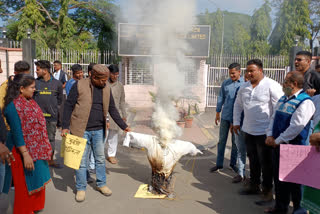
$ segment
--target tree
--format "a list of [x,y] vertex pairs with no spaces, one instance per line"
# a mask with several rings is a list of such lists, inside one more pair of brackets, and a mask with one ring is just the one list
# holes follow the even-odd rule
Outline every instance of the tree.
[[273,30],[269,40],[272,46],[273,52],[277,54],[288,54],[290,48],[294,45],[295,37],[296,35],[300,36],[300,45],[304,46],[305,39],[310,39],[311,37],[308,27],[312,22],[310,18],[309,9],[308,7],[309,5],[307,0],[283,0],[280,5],[280,9],[277,16],[276,24]]
[[231,45],[231,53],[233,54],[237,54],[245,56],[246,55],[249,53],[250,36],[246,29],[238,22],[236,22],[233,27]]
[[[114,41],[109,41],[116,37],[112,36],[110,32],[107,39],[104,33],[112,31],[115,35],[115,16],[109,16],[114,13],[109,11],[113,5],[110,0],[28,0],[22,1],[4,0],[0,0],[0,14],[9,19],[8,34],[13,40],[20,40],[27,36],[26,31],[29,27],[32,31],[31,37],[37,41],[38,47],[46,47],[62,49],[73,47],[81,50],[96,47],[95,43],[100,38],[99,34],[104,35],[104,40],[110,44]],[[2,7],[3,4],[8,7]],[[109,44],[108,48],[112,47]]]
[[272,29],[272,21],[270,13],[271,12],[271,8],[268,1],[266,1],[259,9],[255,11],[252,17],[252,21],[250,27],[251,42],[250,43],[250,51],[253,54],[261,55],[265,55],[269,53],[270,47],[268,43],[268,37]]
[[320,1],[318,0],[309,0],[309,7],[310,15],[312,22],[309,27],[310,27],[310,29],[311,37],[309,41],[310,46],[311,50],[313,48],[313,44],[315,39],[320,36]]

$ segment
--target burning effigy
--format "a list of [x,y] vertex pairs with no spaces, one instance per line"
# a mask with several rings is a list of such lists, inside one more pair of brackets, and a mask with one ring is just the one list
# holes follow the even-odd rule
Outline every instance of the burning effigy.
[[149,191],[155,194],[164,194],[170,198],[174,197],[173,190],[172,176],[174,168],[176,164],[182,156],[189,154],[193,156],[203,153],[193,144],[191,142],[179,140],[173,140],[165,145],[161,143],[160,138],[156,136],[152,135],[142,134],[133,132],[129,132],[126,136],[124,143],[125,146],[129,146],[130,142],[136,146],[144,148],[147,150],[147,157],[151,166],[152,172],[151,184],[149,186]]

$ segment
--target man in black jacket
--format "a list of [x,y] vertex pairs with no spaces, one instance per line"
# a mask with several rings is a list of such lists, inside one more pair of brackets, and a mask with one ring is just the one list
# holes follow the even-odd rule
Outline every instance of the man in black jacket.
[[304,76],[304,82],[303,89],[308,95],[312,96],[320,94],[320,74],[316,72],[317,71],[311,69],[311,65],[312,55],[310,52],[306,51],[301,51],[296,54],[295,61],[295,67],[297,71],[301,72]]
[[60,168],[59,164],[55,163],[53,159],[55,146],[55,138],[57,122],[59,119],[58,114],[60,106],[62,102],[63,90],[61,82],[53,78],[53,77],[50,73],[50,62],[46,60],[40,60],[36,62],[36,72],[38,77],[36,80],[36,90],[34,94],[34,98],[37,103],[40,107],[46,120],[46,123],[49,140],[51,144],[53,152],[51,160],[49,161],[49,165],[53,167]]

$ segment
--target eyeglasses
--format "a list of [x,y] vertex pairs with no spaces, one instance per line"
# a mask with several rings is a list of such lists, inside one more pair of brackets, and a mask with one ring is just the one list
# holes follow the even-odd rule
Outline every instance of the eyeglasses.
[[300,61],[304,60],[306,59],[296,58],[295,57],[295,61],[302,62]]

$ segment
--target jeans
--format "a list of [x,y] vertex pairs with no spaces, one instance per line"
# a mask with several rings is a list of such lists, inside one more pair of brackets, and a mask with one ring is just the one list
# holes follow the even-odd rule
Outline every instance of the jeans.
[[245,139],[248,157],[249,157],[250,175],[250,185],[260,185],[260,181],[261,173],[262,171],[262,185],[263,191],[271,191],[273,184],[273,175],[272,152],[272,147],[266,145],[265,143],[266,135],[262,135],[256,136],[245,133]]
[[235,134],[235,143],[237,147],[237,151],[238,157],[237,155],[238,163],[238,174],[242,177],[246,176],[245,175],[246,156],[246,150],[245,137],[245,133],[241,131],[240,130],[239,135]]
[[[223,120],[221,119],[219,134],[218,150],[217,159],[217,164],[216,162],[217,167],[222,168],[223,166],[225,150],[226,145],[228,137],[228,135],[231,123],[229,121]],[[232,134],[232,145],[230,162],[230,166],[236,166],[237,158],[237,147],[236,149],[234,134]]]
[[85,131],[84,136],[85,139],[87,139],[87,143],[81,162],[79,170],[76,170],[76,187],[77,191],[84,190],[86,190],[87,180],[87,172],[89,153],[91,147],[95,161],[96,175],[96,184],[99,188],[106,185],[106,169],[104,149],[104,132],[102,128],[101,130],[87,131]]
[[55,150],[55,142],[56,130],[57,122],[53,121],[46,121],[47,134],[48,134],[49,141],[51,145],[53,153]]

